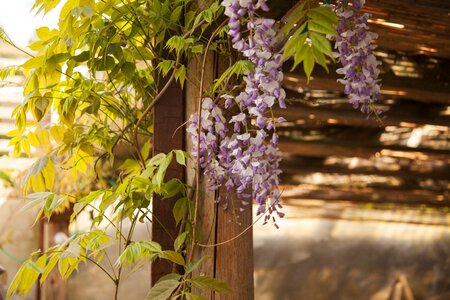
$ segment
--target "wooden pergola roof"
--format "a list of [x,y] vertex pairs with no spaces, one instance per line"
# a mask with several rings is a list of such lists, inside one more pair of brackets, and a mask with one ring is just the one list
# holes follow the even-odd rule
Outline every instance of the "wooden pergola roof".
[[[450,1],[423,0],[406,2],[397,0],[367,0],[364,10],[372,15],[370,22],[371,29],[379,34],[377,56],[382,62],[382,97],[377,106],[385,111],[381,120],[369,119],[361,112],[352,108],[343,92],[343,86],[337,82],[336,65],[331,67],[329,75],[322,69],[315,70],[312,81],[307,84],[301,67],[286,75],[284,83],[290,102],[288,110],[277,110],[276,114],[289,120],[280,131],[282,138],[281,145],[285,158],[282,164],[285,203],[295,204],[308,199],[351,201],[361,203],[395,203],[413,205],[450,206],[450,126],[450,80],[448,72],[450,65]],[[283,1],[282,7],[278,6],[277,17],[283,21],[289,17],[289,9],[296,5],[298,1]],[[286,70],[290,69],[290,62],[286,62]]]

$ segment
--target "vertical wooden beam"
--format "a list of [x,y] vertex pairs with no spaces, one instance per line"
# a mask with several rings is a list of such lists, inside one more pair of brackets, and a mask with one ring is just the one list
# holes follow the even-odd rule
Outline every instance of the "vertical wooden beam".
[[[211,191],[207,188],[207,183],[203,175],[200,179],[200,185],[199,189],[200,195],[200,200],[198,212],[199,220],[197,234],[197,239],[199,243],[208,245],[216,243],[216,212],[217,208],[215,202],[215,192]],[[197,56],[189,62],[187,70],[187,77],[191,79],[186,85],[186,120],[192,114],[197,112],[198,108],[200,77],[202,72],[201,67],[202,56]],[[194,273],[194,275],[203,274],[210,277],[215,277],[215,251],[214,247],[198,247],[195,252],[194,259],[198,259],[206,256],[211,258],[203,263]],[[205,82],[211,82],[214,77],[214,73],[215,57],[213,53],[209,53],[207,59],[207,67],[203,75]],[[189,184],[195,185],[195,162],[191,160],[187,166],[187,179]],[[195,292],[211,300],[214,295],[206,291],[196,290]],[[191,139],[188,135],[186,138],[186,147],[189,153],[193,146]]]
[[253,228],[248,229],[252,222],[252,207],[248,206],[241,212],[239,208],[241,205],[240,201],[235,200],[234,211],[230,206],[226,211],[219,207],[217,222],[217,244],[225,243],[217,247],[215,260],[216,264],[216,277],[226,282],[233,292],[229,294],[216,294],[215,300],[247,300],[254,299],[253,260]]
[[[154,125],[154,129],[153,150],[154,154],[161,153],[167,153],[174,149],[183,149],[184,145],[184,129],[179,127],[184,123],[184,102],[183,91],[178,83],[173,82],[160,100],[156,104],[153,111]],[[162,200],[156,196],[152,203],[153,220],[152,229],[152,239],[161,244],[163,249],[173,249],[174,238],[178,235],[178,229],[175,223],[172,211],[176,199],[166,199]],[[172,273],[172,265],[165,260],[157,260],[152,264],[151,275],[151,281],[153,285],[158,279],[167,274]],[[173,178],[178,178],[182,180],[184,177],[184,171],[183,167],[173,162],[169,167],[166,174],[166,180]]]
[[[194,276],[200,274],[214,277],[225,282],[232,289],[232,293],[228,294],[209,293],[196,290],[196,294],[200,292],[208,299],[229,299],[250,300],[254,298],[253,267],[253,251],[252,228],[244,234],[240,235],[243,231],[252,224],[252,212],[249,206],[242,214],[237,207],[235,212],[231,209],[223,210],[221,204],[217,205],[215,201],[219,195],[208,190],[206,179],[202,177],[199,189],[201,196],[199,206],[199,216],[198,243],[210,245],[226,242],[215,247],[198,247],[195,254],[196,260],[206,255],[213,258],[203,264]],[[199,90],[199,79],[202,75],[201,65],[202,57],[190,61],[188,68],[188,77],[192,80],[187,84],[186,105],[187,117],[198,110]],[[208,56],[204,78],[206,83],[211,84],[213,79],[224,69],[223,60],[210,52]],[[192,182],[195,177],[194,164],[188,165],[188,182]],[[192,148],[192,143],[188,138],[187,145],[188,150]]]

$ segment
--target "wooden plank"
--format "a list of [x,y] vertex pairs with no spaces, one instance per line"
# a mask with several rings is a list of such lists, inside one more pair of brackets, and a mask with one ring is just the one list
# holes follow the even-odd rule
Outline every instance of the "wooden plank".
[[[450,94],[446,92],[432,91],[408,87],[396,86],[390,85],[389,82],[383,82],[381,93],[384,97],[390,98],[409,99],[421,102],[431,103],[432,102],[442,103],[447,105],[450,104]],[[285,75],[285,79],[283,84],[287,86],[312,89],[326,90],[344,92],[344,86],[336,81],[336,78],[329,77],[323,78],[313,77],[308,84],[305,76],[291,73]]]
[[297,186],[285,186],[282,188],[283,192],[283,202],[287,205],[295,205],[295,200],[315,200],[338,201],[348,201],[364,203],[390,203],[414,205],[427,205],[437,207],[450,207],[450,195],[448,192],[438,193],[421,190],[404,190],[398,191],[369,188],[340,188],[309,185],[299,185]]
[[[176,130],[184,123],[184,99],[183,92],[179,84],[174,82],[156,104],[153,110],[154,129],[153,150],[154,155],[158,153],[167,153],[174,149],[183,149],[184,145],[184,130]],[[152,239],[161,244],[163,249],[173,249],[174,238],[178,235],[178,229],[174,220],[172,211],[176,199],[165,199],[162,201],[160,197],[155,197],[152,203],[153,220],[152,227]],[[158,279],[167,274],[172,273],[172,264],[165,260],[157,260],[152,264],[151,273],[151,281],[153,285]],[[184,168],[174,161],[169,167],[166,174],[166,180],[173,178],[184,179]]]
[[345,143],[307,141],[287,140],[283,139],[280,143],[280,150],[286,153],[294,154],[303,156],[320,157],[333,156],[369,158],[378,155],[382,155],[415,159],[437,160],[450,161],[450,151],[418,148],[414,148],[399,146],[370,145]]
[[[217,243],[220,244],[217,248],[216,253],[216,277],[226,282],[233,292],[229,294],[216,294],[215,300],[249,300],[254,299],[253,262],[253,229],[250,227],[252,223],[252,211],[251,206],[246,206],[242,212],[238,209],[242,206],[239,200],[235,200],[235,205],[229,205],[227,210],[223,210],[220,206],[218,211],[217,236]],[[224,195],[227,192],[223,191]]]
[[448,164],[440,168],[432,168],[432,169],[425,167],[419,168],[420,164],[416,165],[411,164],[405,165],[391,165],[392,169],[381,169],[377,167],[375,162],[370,166],[351,167],[343,165],[333,165],[325,164],[324,158],[302,157],[295,156],[283,159],[281,163],[281,168],[284,174],[292,175],[297,174],[304,175],[318,172],[332,174],[349,174],[368,175],[389,176],[393,176],[405,178],[420,179],[448,180]]
[[[198,212],[199,220],[197,234],[197,239],[198,243],[209,245],[216,243],[216,216],[217,206],[215,202],[215,192],[211,191],[207,188],[207,180],[202,175],[200,178],[200,199]],[[201,74],[202,56],[197,56],[190,61],[187,67],[187,77],[191,79],[186,84],[186,119],[198,111],[199,89],[199,81]],[[206,256],[212,258],[207,260],[195,271],[193,275],[197,276],[201,274],[215,278],[215,247],[197,247],[194,255],[194,259],[199,259]],[[207,61],[204,76],[206,82],[211,82],[214,77],[215,56],[211,52],[207,57]],[[195,186],[195,162],[189,159],[187,167],[187,175],[188,183]],[[213,299],[213,294],[204,290],[196,289],[195,292],[209,299]],[[189,153],[193,146],[193,144],[190,137],[186,135],[186,148]]]
[[[252,221],[252,210],[248,207],[243,213],[237,212],[239,216],[238,223],[234,221],[235,212],[231,210],[223,210],[222,206],[215,203],[217,195],[207,189],[206,179],[202,175],[200,187],[199,217],[200,227],[197,232],[197,242],[205,246],[199,246],[194,254],[195,259],[208,255],[214,259],[205,262],[194,274],[194,276],[201,274],[212,276],[227,283],[232,290],[230,294],[211,293],[195,290],[208,299],[238,299],[249,300],[254,298],[253,287],[253,246],[251,225]],[[198,82],[201,77],[202,56],[196,59],[192,60],[188,68],[188,78],[192,78],[187,84],[186,110],[188,115],[197,111],[199,96],[199,86]],[[207,58],[205,78],[206,87],[211,84],[213,78],[226,68],[218,56],[210,54]],[[193,169],[194,165],[190,164],[188,168],[188,182],[194,182],[195,176]],[[251,228],[246,233],[235,239],[234,238],[246,228]],[[188,138],[187,149],[192,149],[192,143]],[[225,243],[214,248],[215,244],[223,242]]]
[[[232,290],[231,294],[216,294],[214,300],[232,300],[236,299],[249,300],[254,299],[253,258],[253,237],[252,218],[253,212],[251,206],[243,207],[240,200],[236,200],[236,196],[232,195],[230,201],[234,201],[234,204],[228,202],[228,208],[224,209],[220,202],[217,212],[217,244],[219,244],[216,249],[216,277],[225,281]],[[225,71],[228,66],[228,58],[218,57],[217,66],[217,78]],[[219,194],[223,196],[230,196],[230,193],[224,189],[220,189]],[[283,1],[285,6],[290,1]],[[251,194],[251,190],[246,192]]]
[[434,116],[426,117],[426,113],[422,110],[420,113],[410,112],[410,110],[406,110],[406,112],[411,114],[405,115],[405,109],[403,109],[403,114],[401,114],[399,110],[394,107],[382,115],[382,120],[377,120],[373,118],[369,118],[358,110],[352,110],[336,109],[325,107],[314,107],[303,105],[292,105],[287,109],[274,108],[274,114],[278,117],[284,117],[287,121],[306,120],[313,118],[312,121],[333,124],[366,127],[400,126],[407,123],[412,124],[417,126],[422,125],[427,125],[450,126],[450,116],[440,116],[436,114]]

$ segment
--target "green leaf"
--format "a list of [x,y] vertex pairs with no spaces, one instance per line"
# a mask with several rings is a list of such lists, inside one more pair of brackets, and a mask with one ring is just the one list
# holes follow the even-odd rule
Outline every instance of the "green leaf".
[[131,51],[132,57],[136,60],[150,60],[155,58],[155,55],[148,49],[144,47],[135,47],[137,48],[133,48],[132,53]]
[[171,198],[175,196],[179,193],[183,191],[183,184],[179,179],[175,178],[173,178],[163,185],[163,189],[162,193],[165,199],[166,198]]
[[175,273],[171,273],[163,276],[159,279],[158,279],[157,283],[160,282],[171,279],[172,280],[174,280],[179,281],[183,276],[179,274]]
[[167,280],[161,281],[155,284],[150,290],[146,297],[146,300],[167,300],[179,285],[181,283],[178,281],[173,279],[169,279]]
[[[291,71],[299,64],[304,60],[308,51],[311,45],[304,43],[301,48],[296,51],[294,58],[294,64],[291,70]],[[306,38],[306,35],[305,36]]]
[[45,61],[44,62],[44,58],[42,56],[39,56],[32,58],[25,62],[22,66],[25,69],[34,69],[39,68],[43,66]]
[[156,242],[152,241],[146,241],[142,243],[142,246],[152,252],[156,253],[160,253],[162,252],[162,248],[161,245]]
[[313,47],[308,47],[306,52],[305,57],[303,64],[304,70],[309,82],[309,79],[311,74],[314,67],[314,54],[312,48]]
[[162,76],[166,76],[170,70],[171,69],[174,67],[175,63],[175,61],[171,60],[164,60],[157,65],[157,69],[161,71]]
[[310,36],[313,47],[314,47],[321,52],[328,56],[332,56],[332,52],[331,45],[330,41],[322,34],[315,32],[310,32]]
[[206,290],[210,290],[218,292],[231,292],[231,289],[227,287],[225,283],[216,279],[206,276],[199,276],[193,278],[189,280],[192,284],[202,289]]
[[159,166],[165,158],[167,156],[163,153],[158,153],[157,155],[153,156],[150,160],[147,165],[150,166]]
[[154,178],[153,183],[159,187],[163,184],[165,175],[167,170],[167,169],[172,161],[172,159],[173,155],[171,151],[169,154],[165,156],[158,168],[157,172]]
[[183,232],[175,239],[174,243],[174,247],[175,251],[180,251],[182,248],[184,244],[189,233],[187,232]]
[[306,23],[304,24],[303,24],[299,30],[295,32],[292,36],[285,44],[283,48],[283,59],[285,59],[293,55],[301,49],[304,45],[307,37],[307,33],[306,32],[302,33],[302,28],[306,27]]
[[133,159],[126,159],[118,168],[119,170],[123,170],[126,174],[138,174],[140,171],[140,165],[138,161]]
[[318,64],[322,66],[328,73],[329,71],[325,55],[314,46],[313,45],[313,50],[315,58]]
[[184,7],[185,6],[179,5],[181,6],[177,6],[172,12],[170,16],[170,21],[173,22],[178,22],[183,11]]
[[58,255],[54,254],[50,259],[46,266],[45,267],[40,280],[41,285],[46,279],[50,273],[54,268],[58,262],[59,258]]
[[186,152],[181,150],[173,150],[173,151],[175,154],[177,163],[181,165],[187,166],[186,165],[186,159],[191,157],[190,156],[189,153]]
[[183,257],[180,253],[170,250],[165,250],[160,254],[160,258],[169,260],[179,265],[185,266],[185,261]]
[[207,298],[203,297],[203,296],[187,292],[185,292],[184,295],[186,298],[186,300],[207,300]]
[[146,142],[145,142],[140,151],[143,159],[145,160],[149,157],[151,148],[151,142],[150,140]]
[[182,37],[177,35],[173,35],[167,42],[165,46],[171,50],[176,50],[177,54],[178,53],[184,48],[186,44],[186,40]]
[[179,223],[182,219],[183,219],[187,212],[189,207],[189,199],[186,197],[179,199],[175,204],[173,208],[173,213],[177,226]]
[[34,193],[26,195],[26,199],[29,200],[21,209],[21,211],[29,210],[30,209],[44,203],[50,196],[54,195],[54,193],[50,192],[38,192]]
[[128,77],[128,78],[132,78],[135,74],[136,67],[135,64],[128,62],[124,62],[122,65],[121,69],[124,75]]
[[319,32],[320,33],[332,35],[336,35],[336,31],[334,27],[331,24],[322,22],[318,23],[317,21],[313,20],[312,20],[308,22],[308,27],[309,31]]
[[195,54],[199,54],[203,53],[204,49],[203,45],[201,44],[196,45],[192,46],[191,51],[191,52]]
[[216,82],[213,87],[213,91],[216,91],[221,84],[226,80],[227,80],[233,75],[242,75],[247,72],[249,72],[253,70],[254,66],[250,61],[246,60],[240,60],[226,70],[224,72]]
[[319,6],[317,7],[309,10],[308,13],[308,17],[313,19],[322,20],[327,23],[334,24],[338,23],[338,19],[336,15],[330,7],[326,6]]
[[190,273],[197,269],[205,260],[213,258],[210,256],[204,256],[199,259],[199,260],[188,263],[186,267],[185,268],[186,273]]
[[180,65],[176,70],[174,75],[176,80],[178,80],[179,81],[182,88],[183,88],[186,77],[186,67],[184,65]]

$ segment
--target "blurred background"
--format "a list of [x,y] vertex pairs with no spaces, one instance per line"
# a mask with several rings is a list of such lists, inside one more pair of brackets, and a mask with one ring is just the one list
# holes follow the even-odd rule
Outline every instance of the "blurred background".
[[[382,100],[376,105],[384,112],[379,120],[369,118],[349,105],[335,74],[336,66],[331,66],[329,74],[322,70],[316,70],[308,86],[301,70],[286,71],[284,84],[290,102],[287,110],[275,112],[288,120],[280,130],[281,146],[284,154],[282,182],[285,218],[278,223],[280,229],[258,223],[254,229],[255,298],[259,300],[281,299],[332,300],[366,299],[375,300],[450,300],[450,167],[450,74],[450,5],[449,1],[427,0],[408,2],[396,0],[369,0],[363,10],[372,14],[370,27],[379,34],[377,56],[382,62]],[[17,75],[0,84],[0,294],[4,292],[24,258],[37,249],[51,245],[59,238],[84,229],[83,218],[69,228],[64,217],[33,226],[36,211],[20,211],[23,202],[19,187],[20,175],[33,161],[25,157],[11,158],[7,133],[15,127],[10,113],[22,100],[23,74]],[[113,285],[94,268],[85,265],[65,283],[56,276],[40,290],[36,289],[25,299],[111,299]],[[32,0],[10,1],[0,0],[0,25],[15,43],[24,47],[34,38],[33,27],[57,25],[57,12],[43,18],[30,13]],[[149,289],[150,271],[144,269],[127,278],[121,291],[123,299],[143,299]],[[22,53],[0,42],[0,67],[19,65],[28,58]],[[277,7],[281,22],[287,19],[297,1],[284,1]],[[136,231],[140,238],[149,237],[149,226],[144,224]],[[94,277],[98,284],[87,288]],[[286,70],[292,69],[288,60]]]

